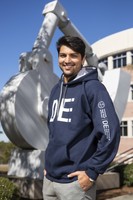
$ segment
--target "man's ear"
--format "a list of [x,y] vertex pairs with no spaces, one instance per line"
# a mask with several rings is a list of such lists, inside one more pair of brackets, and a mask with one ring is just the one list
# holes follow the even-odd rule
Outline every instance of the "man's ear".
[[82,64],[83,66],[86,58],[86,57],[85,55],[82,60]]

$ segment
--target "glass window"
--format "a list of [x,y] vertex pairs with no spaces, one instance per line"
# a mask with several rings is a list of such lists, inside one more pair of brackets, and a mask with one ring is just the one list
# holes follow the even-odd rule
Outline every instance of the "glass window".
[[131,93],[131,100],[133,100],[133,84],[130,85]]
[[121,53],[113,56],[113,68],[119,68],[125,66],[126,66],[126,52],[122,53]]
[[132,122],[132,137],[133,135],[133,120]]
[[131,51],[131,53],[132,63],[133,65],[133,51]]
[[122,121],[120,126],[121,136],[127,136],[128,134],[128,130],[127,121]]

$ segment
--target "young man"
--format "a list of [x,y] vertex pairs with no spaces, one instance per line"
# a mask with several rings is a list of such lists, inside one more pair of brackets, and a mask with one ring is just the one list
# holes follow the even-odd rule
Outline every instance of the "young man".
[[63,36],[57,41],[58,60],[60,68],[63,73],[57,85],[53,89],[50,96],[48,110],[49,143],[46,150],[45,159],[45,171],[43,191],[44,200],[84,200],[88,199],[92,200],[96,200],[96,186],[95,182],[99,174],[103,174],[116,155],[118,148],[120,137],[120,128],[118,119],[111,99],[105,87],[98,79],[97,69],[90,67],[82,67],[85,59],[85,44],[79,37]]

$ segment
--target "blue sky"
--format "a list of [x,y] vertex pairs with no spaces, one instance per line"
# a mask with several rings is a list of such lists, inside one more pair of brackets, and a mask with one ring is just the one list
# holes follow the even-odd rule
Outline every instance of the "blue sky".
[[[42,13],[44,6],[51,0],[0,0],[0,90],[1,90],[10,77],[18,73],[18,63],[20,54],[23,52],[31,51],[32,48],[37,36],[44,18]],[[67,12],[68,17],[72,22],[78,29],[90,44],[92,44],[98,40],[103,38],[114,33],[133,27],[133,13],[132,15],[133,1],[131,0],[124,1],[119,0],[69,0],[61,0],[59,1]],[[58,67],[57,59],[57,55],[55,47],[55,41],[63,34],[57,29],[53,38],[49,49],[53,56],[54,64],[54,72],[60,77],[60,71]],[[0,140],[7,138],[1,134],[0,134]]]

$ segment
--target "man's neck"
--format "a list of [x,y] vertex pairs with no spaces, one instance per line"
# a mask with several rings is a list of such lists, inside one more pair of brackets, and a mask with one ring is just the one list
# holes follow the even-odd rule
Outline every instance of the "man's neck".
[[64,83],[67,83],[73,80],[74,78],[75,80],[75,78],[77,75],[78,74],[74,75],[70,77],[65,77],[64,75]]

